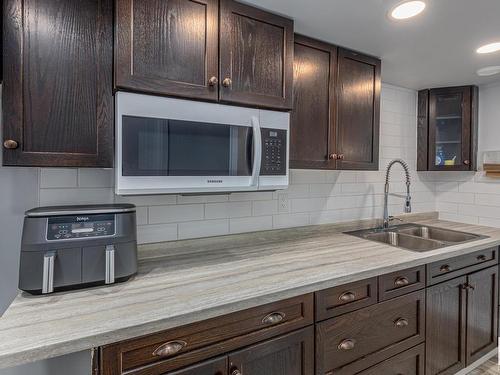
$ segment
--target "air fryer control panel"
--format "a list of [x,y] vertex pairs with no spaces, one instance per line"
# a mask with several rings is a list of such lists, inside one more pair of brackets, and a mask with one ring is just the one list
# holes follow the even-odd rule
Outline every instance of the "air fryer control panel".
[[92,237],[102,237],[113,236],[115,233],[115,214],[96,214],[94,215],[66,216],[52,217],[47,218],[47,235],[46,237],[48,241],[75,239],[79,239]]
[[286,171],[287,165],[286,166],[287,144],[287,130],[277,129],[261,128],[262,140],[262,154],[261,175],[286,175]]

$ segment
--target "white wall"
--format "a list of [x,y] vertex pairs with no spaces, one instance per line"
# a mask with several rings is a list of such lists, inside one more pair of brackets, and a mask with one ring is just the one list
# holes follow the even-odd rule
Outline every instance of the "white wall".
[[[345,221],[365,218],[382,217],[384,170],[389,160],[398,157],[406,159],[412,170],[412,185],[413,207],[415,212],[433,211],[435,207],[434,183],[416,173],[416,91],[383,84],[382,93],[380,152],[380,172],[291,170],[290,188],[279,193],[265,192],[210,196],[148,196],[129,198],[116,197],[113,192],[113,170],[85,169],[15,169],[0,167],[0,193],[5,204],[0,207],[2,244],[7,238],[8,246],[2,245],[0,266],[1,288],[0,303],[7,304],[16,291],[21,216],[25,209],[40,205],[122,202],[131,202],[137,205],[139,243],[145,243],[233,233]],[[88,374],[90,363],[88,352],[7,370],[0,371],[0,375]],[[403,172],[398,165],[392,174],[393,192],[404,192]],[[391,213],[403,213],[403,201],[391,197]]]

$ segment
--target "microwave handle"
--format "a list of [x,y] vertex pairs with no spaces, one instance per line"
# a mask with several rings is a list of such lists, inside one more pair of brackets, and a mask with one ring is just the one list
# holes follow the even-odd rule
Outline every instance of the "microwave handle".
[[252,116],[251,121],[253,132],[253,146],[254,150],[253,154],[254,156],[252,172],[250,186],[258,186],[258,178],[260,173],[262,154],[262,145],[260,125],[259,120],[256,116]]

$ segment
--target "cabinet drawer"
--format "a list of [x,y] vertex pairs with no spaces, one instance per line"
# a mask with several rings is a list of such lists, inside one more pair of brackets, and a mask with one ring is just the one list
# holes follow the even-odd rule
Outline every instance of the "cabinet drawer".
[[378,375],[382,374],[387,375],[424,375],[425,363],[424,355],[425,351],[425,344],[421,344],[415,347],[397,355],[383,362],[357,374],[358,375]]
[[422,266],[413,268],[391,273],[379,277],[378,281],[379,295],[379,301],[383,301],[415,291],[425,288],[425,266]]
[[431,285],[457,277],[480,269],[489,267],[498,264],[498,248],[495,247],[453,258],[444,260],[427,265],[427,285]]
[[242,311],[142,337],[104,346],[101,351],[102,358],[110,369],[114,366],[115,370],[108,372],[104,371],[103,375],[116,375],[134,370],[132,374],[162,374],[247,345],[312,324],[313,320],[313,294],[308,294]]
[[377,277],[355,282],[324,290],[315,293],[316,309],[316,320],[320,321],[356,310],[377,303]]
[[319,323],[316,328],[317,370],[317,375],[351,375],[368,368],[396,354],[423,342],[425,338],[425,291],[422,290],[368,307],[360,310]]

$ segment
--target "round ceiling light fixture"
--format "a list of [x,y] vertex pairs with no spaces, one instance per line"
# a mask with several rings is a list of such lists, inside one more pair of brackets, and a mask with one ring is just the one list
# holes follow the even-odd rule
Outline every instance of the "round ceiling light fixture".
[[490,43],[482,46],[477,49],[476,52],[479,54],[484,54],[493,53],[499,51],[500,51],[500,42],[493,42],[495,43]]
[[414,17],[424,11],[426,4],[424,1],[406,1],[399,4],[393,8],[390,12],[390,17],[396,20],[402,20]]
[[482,68],[476,71],[479,76],[490,76],[495,75],[500,73],[500,66],[490,66]]

